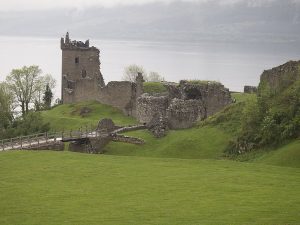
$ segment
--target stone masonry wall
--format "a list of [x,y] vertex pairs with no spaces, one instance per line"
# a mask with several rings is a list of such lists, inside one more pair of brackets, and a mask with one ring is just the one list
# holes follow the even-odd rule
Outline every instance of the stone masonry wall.
[[120,109],[127,115],[135,116],[136,110],[136,98],[143,93],[143,78],[142,74],[139,74],[136,82],[120,81],[121,82],[113,81],[105,85],[100,69],[100,62],[99,58],[100,52],[96,47],[89,47],[89,40],[84,43],[80,41],[71,41],[67,32],[66,37],[61,39],[62,59],[62,99],[63,103],[74,103],[82,101],[96,100],[104,104],[110,105]]
[[143,123],[147,123],[151,121],[154,115],[158,113],[159,114],[166,115],[166,111],[168,107],[169,103],[169,101],[168,97],[164,96],[157,97],[155,96],[149,96],[151,95],[145,93],[137,99],[137,105],[136,109],[137,111],[136,116],[139,122]]
[[257,93],[257,87],[255,86],[250,86],[246,85],[245,87],[244,85],[244,93],[252,94],[253,93]]
[[265,70],[262,74],[260,78],[260,83],[258,89],[258,93],[260,88],[263,85],[268,85],[272,91],[273,90],[275,92],[279,92],[283,89],[295,82],[295,81],[300,79],[300,61],[290,61],[278,67],[273,68],[269,70]]
[[186,81],[181,81],[179,85],[171,84],[165,84],[169,94],[167,97],[161,96],[160,97],[145,95],[145,94],[138,98],[137,105],[137,119],[141,122],[149,123],[154,115],[158,112],[162,115],[167,117],[171,129],[178,129],[191,127],[198,120],[203,119],[219,111],[232,102],[231,96],[229,90],[219,83],[215,82],[199,82],[195,83]]
[[97,99],[100,103],[107,104],[120,109],[127,115],[134,115],[135,113],[136,90],[136,84],[128,81],[113,81],[108,83],[105,87],[99,89]]
[[195,123],[197,121],[204,118],[204,108],[202,102],[198,100],[191,100],[173,99],[170,105],[167,110],[167,112],[168,124],[171,129],[182,129],[192,127]]

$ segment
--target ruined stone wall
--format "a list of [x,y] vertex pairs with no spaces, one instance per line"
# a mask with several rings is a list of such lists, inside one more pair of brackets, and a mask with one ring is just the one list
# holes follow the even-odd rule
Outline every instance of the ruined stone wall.
[[250,86],[246,85],[245,87],[244,85],[244,93],[252,94],[253,93],[257,93],[257,87],[255,86]]
[[136,114],[137,119],[142,123],[146,123],[150,122],[154,115],[158,113],[159,114],[165,115],[169,104],[169,100],[168,97],[164,96],[158,96],[160,97],[152,96],[148,95],[150,94],[144,94],[137,99]]
[[64,103],[72,103],[76,102],[92,100],[96,100],[99,94],[99,87],[96,82],[95,79],[85,78],[83,79],[79,79],[74,82],[73,83],[73,88],[65,88],[63,95]]
[[138,98],[137,105],[137,118],[140,122],[149,123],[154,116],[158,113],[166,117],[171,129],[178,129],[187,128],[193,126],[196,121],[203,119],[219,111],[232,102],[230,91],[221,84],[217,82],[199,82],[195,83],[186,81],[181,81],[179,85],[173,84],[165,84],[168,91],[168,96],[152,96],[144,94],[142,97]]
[[113,81],[111,82],[110,82],[104,87],[99,90],[99,93],[97,99],[101,103],[110,105],[120,109],[127,115],[134,115],[135,113],[136,90],[136,84],[128,81]]
[[186,100],[199,100],[202,104],[204,116],[205,117],[209,116],[219,111],[227,105],[233,102],[232,101],[229,89],[225,88],[221,83],[215,82],[204,82],[194,83],[186,81],[181,81],[179,86],[173,86],[167,87],[168,89],[170,98],[176,98]]
[[259,92],[261,88],[265,88],[262,86],[268,85],[272,91],[277,92],[279,92],[290,85],[295,82],[295,81],[300,79],[300,61],[290,61],[278,67],[273,68],[269,70],[265,70],[262,74],[260,78],[260,82],[259,86],[258,91]]
[[171,129],[182,129],[192,127],[195,123],[195,122],[204,118],[204,109],[202,101],[196,100],[191,100],[173,99],[171,102],[170,106],[168,107],[167,112],[168,124]]
[[203,101],[206,109],[206,117],[210,116],[214,114],[222,109],[227,105],[232,103],[231,95],[229,91],[229,89],[225,88],[222,84],[216,83],[217,84],[212,84],[207,86],[206,93],[207,93]]

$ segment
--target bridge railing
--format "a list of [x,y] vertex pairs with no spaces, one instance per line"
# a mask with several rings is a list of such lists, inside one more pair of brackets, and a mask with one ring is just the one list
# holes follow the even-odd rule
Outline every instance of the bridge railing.
[[49,143],[48,142],[54,143],[53,142],[64,140],[62,139],[78,138],[94,136],[97,136],[97,132],[96,132],[92,129],[78,129],[80,130],[75,130],[56,132],[47,132],[34,134],[6,139],[4,139],[0,140],[0,151],[4,150],[29,148],[34,145],[34,146],[38,146],[42,144],[44,145]]

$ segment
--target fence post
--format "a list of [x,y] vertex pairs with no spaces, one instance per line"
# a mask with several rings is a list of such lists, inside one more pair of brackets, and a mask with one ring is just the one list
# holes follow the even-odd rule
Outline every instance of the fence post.
[[48,133],[47,132],[45,133],[46,137],[46,145],[48,142]]
[[23,149],[22,142],[22,136],[20,136],[20,140],[21,150]]
[[70,136],[72,139],[72,128],[70,131]]
[[2,140],[2,146],[3,152],[5,148],[4,147],[4,140]]
[[62,130],[62,141],[64,138],[64,130]]
[[12,138],[10,140],[11,142],[11,146],[13,150],[14,148]]

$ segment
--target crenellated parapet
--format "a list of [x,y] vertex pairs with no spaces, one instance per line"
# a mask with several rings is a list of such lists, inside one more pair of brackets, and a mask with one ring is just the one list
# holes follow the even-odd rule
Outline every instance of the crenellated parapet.
[[93,46],[91,48],[89,45],[89,40],[87,40],[84,42],[75,40],[71,40],[69,36],[69,34],[67,31],[65,38],[62,37],[61,40],[61,49],[64,50],[68,49],[73,50],[79,50],[77,49],[85,50],[89,50],[91,49],[98,50],[97,48]]

